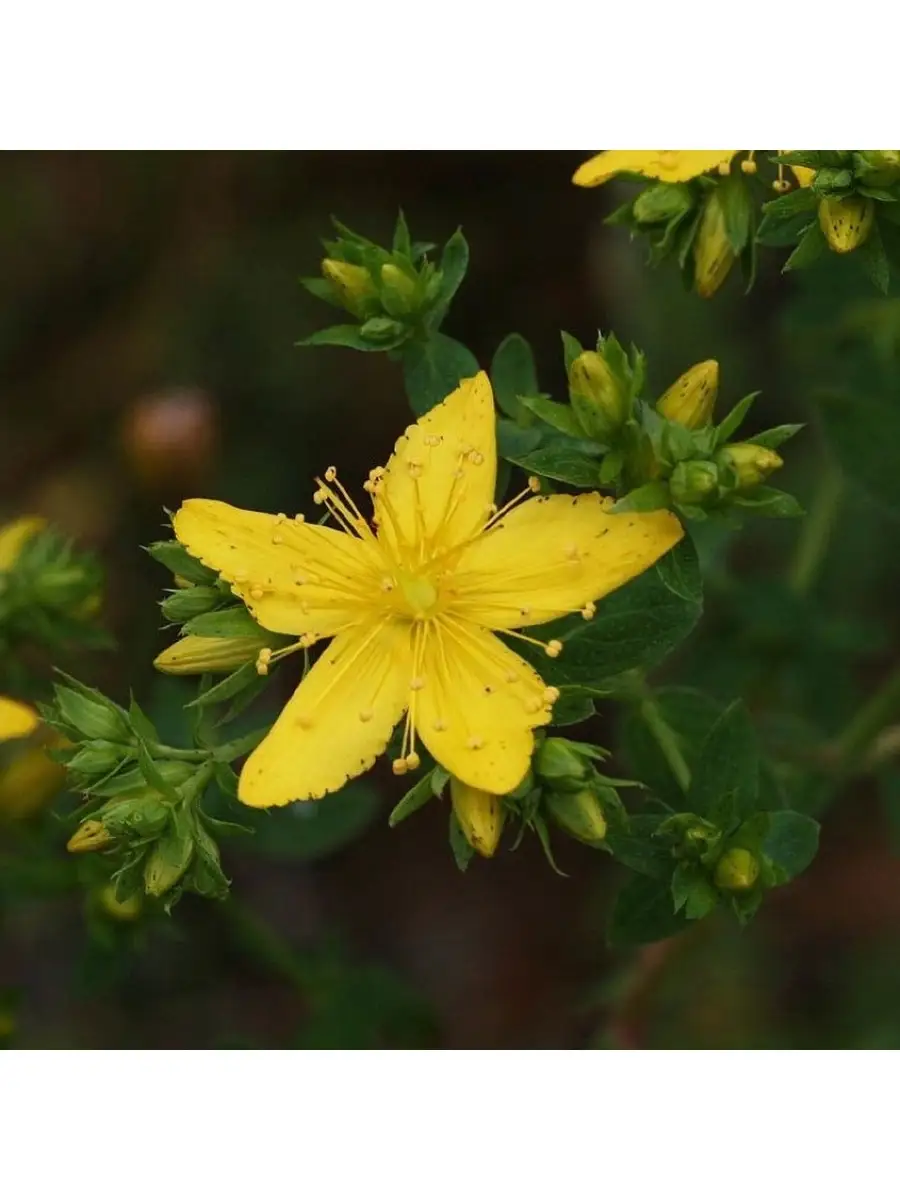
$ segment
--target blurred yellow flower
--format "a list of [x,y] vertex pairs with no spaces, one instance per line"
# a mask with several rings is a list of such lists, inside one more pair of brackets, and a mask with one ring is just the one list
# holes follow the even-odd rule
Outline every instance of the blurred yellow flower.
[[0,527],[0,571],[8,571],[14,564],[26,542],[48,524],[44,518],[37,516],[30,515],[18,518]]
[[406,715],[402,746],[393,768],[398,775],[418,767],[417,736],[448,771],[470,787],[500,795],[515,789],[529,768],[536,728],[547,723],[558,690],[547,687],[533,667],[494,635],[497,630],[542,648],[553,658],[563,649],[560,641],[543,642],[512,631],[580,610],[589,619],[595,601],[648,568],[684,536],[677,519],[667,511],[615,514],[598,494],[538,496],[519,503],[539,486],[537,481],[498,512],[494,503],[496,472],[496,419],[490,382],[484,372],[466,381],[402,435],[386,468],[374,468],[364,486],[373,499],[374,530],[330,467],[314,496],[341,528],[241,510],[216,500],[188,500],[173,518],[176,535],[190,553],[225,578],[264,628],[300,638],[291,646],[268,655],[264,664],[323,639],[334,639],[307,674],[271,730],[243,767],[237,795],[247,805],[262,807],[320,798],[370,767],[386,747],[395,725]]
[[[4,756],[4,766],[0,767],[0,816],[15,819],[25,818],[42,808],[59,790],[65,777],[65,770],[61,765],[52,761],[40,745],[26,744],[7,762]],[[37,731],[40,725],[38,714],[27,704],[0,695],[0,743],[29,737]]]

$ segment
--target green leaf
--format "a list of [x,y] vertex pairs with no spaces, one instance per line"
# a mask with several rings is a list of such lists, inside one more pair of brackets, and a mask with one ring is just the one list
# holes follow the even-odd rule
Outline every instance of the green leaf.
[[153,759],[142,741],[138,746],[138,767],[145,782],[173,803],[179,800],[178,792]]
[[734,174],[726,177],[719,184],[718,193],[721,204],[726,234],[733,251],[737,255],[742,252],[750,236],[753,211],[750,190],[742,174]]
[[236,605],[225,609],[200,615],[185,623],[183,632],[206,637],[237,637],[258,636],[261,628],[243,605]]
[[439,403],[455,390],[461,380],[475,376],[479,370],[478,362],[469,350],[459,342],[441,333],[433,333],[425,342],[415,341],[405,344],[402,353],[405,387],[410,404],[416,416],[421,416]]
[[449,823],[449,842],[457,867],[461,872],[465,872],[475,852],[465,837],[454,812],[451,808]]
[[707,736],[695,768],[686,801],[686,809],[696,813],[726,831],[755,811],[759,788],[759,754],[754,731],[743,703],[735,700],[722,714]]
[[242,665],[219,682],[206,690],[184,706],[188,709],[212,705],[223,702],[235,696],[247,686],[255,682],[258,677],[255,663],[251,662]]
[[314,861],[330,856],[362,836],[376,818],[379,807],[379,795],[367,783],[353,782],[339,792],[319,800],[289,805],[285,807],[261,811],[246,809],[240,814],[256,835],[247,844],[247,851],[278,859],[301,861]]
[[462,282],[468,269],[469,255],[468,245],[461,229],[457,229],[444,246],[440,262],[441,283],[438,301],[433,314],[434,329],[438,326],[444,318],[450,303]]
[[526,454],[508,456],[510,460],[528,472],[579,487],[593,488],[599,485],[599,465],[596,459],[578,450],[563,444],[550,444]]
[[390,827],[394,827],[413,813],[434,797],[432,782],[432,773],[430,770],[419,779],[394,808],[390,814],[388,822]]
[[716,428],[715,445],[720,446],[726,443],[742,424],[759,392],[753,392],[744,397],[737,403]]
[[541,420],[559,432],[571,437],[578,438],[583,437],[583,431],[572,406],[551,400],[543,396],[522,394],[520,398],[522,405]]
[[671,883],[671,889],[674,906],[677,912],[683,910],[685,917],[689,920],[696,920],[704,918],[716,908],[719,899],[718,892],[709,881],[700,867],[691,863],[680,863],[674,872]]
[[344,307],[342,300],[333,284],[324,278],[316,277],[303,277],[299,282],[305,289],[317,298],[339,309]]
[[670,499],[668,485],[660,481],[655,481],[640,486],[628,493],[613,506],[613,511],[618,513],[627,512],[642,512],[655,511],[669,506]]
[[868,237],[857,249],[854,255],[855,260],[862,266],[865,273],[874,286],[884,294],[888,293],[890,285],[890,267],[877,222],[873,226]]
[[375,343],[363,337],[359,326],[346,324],[333,326],[317,331],[295,343],[298,346],[335,346],[370,352],[383,351],[394,348],[404,340],[406,334],[385,343]]
[[900,515],[900,472],[897,468],[897,449],[900,444],[900,407],[895,396],[883,400],[870,394],[849,396],[828,395],[820,397],[820,412],[829,446],[840,464],[849,476],[877,501]]
[[132,695],[130,699],[129,718],[132,728],[140,740],[154,743],[159,741],[159,735],[154,725],[146,715]]
[[579,688],[571,687],[560,688],[560,696],[553,705],[551,725],[562,726],[577,724],[587,720],[595,714],[594,699],[592,695]]
[[493,357],[490,373],[496,403],[504,413],[521,423],[523,416],[519,397],[538,395],[539,387],[533,353],[527,340],[517,333],[511,333],[502,341]]
[[769,814],[769,827],[762,846],[762,853],[784,872],[786,882],[804,871],[814,859],[818,850],[820,824],[810,816],[789,810],[783,810]]
[[752,510],[755,515],[770,518],[795,518],[804,516],[804,510],[793,495],[767,486],[759,486],[748,492],[736,492],[729,498],[732,505]]
[[557,686],[572,685],[599,687],[614,676],[636,668],[648,669],[662,660],[694,627],[702,610],[702,584],[696,552],[689,539],[685,538],[656,565],[597,603],[596,616],[586,621],[580,615],[555,621],[530,632],[544,640],[559,638],[564,644],[563,654],[552,660],[539,649],[516,641],[514,649],[532,662],[549,684]]
[[257,747],[269,731],[269,727],[265,727],[250,732],[229,742],[217,745],[213,753],[216,761],[230,762],[247,754]]
[[804,424],[798,423],[777,426],[746,439],[749,443],[763,446],[770,449],[774,449],[793,437],[804,428]]
[[807,228],[782,268],[783,273],[798,269],[809,267],[828,251],[828,245],[819,223],[815,222]]
[[402,208],[398,214],[393,236],[392,245],[393,253],[412,259],[412,245],[409,230]]
[[[659,714],[672,731],[678,748],[689,768],[693,770],[704,742],[722,712],[722,703],[705,693],[692,688],[675,686],[656,690],[653,699]],[[622,730],[622,746],[626,761],[632,771],[655,795],[678,810],[684,806],[684,796],[651,730],[644,721],[640,708],[634,708],[626,715]]]
[[670,848],[652,839],[650,830],[645,831],[642,837],[639,831],[634,829],[635,819],[631,818],[632,832],[625,833],[608,831],[605,844],[615,859],[631,870],[654,879],[668,881],[672,876],[673,863]]
[[564,359],[564,363],[567,377],[569,373],[572,365],[584,349],[579,341],[567,332],[561,330],[561,337],[563,345]]
[[627,881],[616,897],[610,917],[607,932],[608,944],[615,949],[655,942],[683,932],[687,923],[683,914],[675,912],[669,882],[638,875]]
[[173,574],[181,577],[191,583],[201,585],[215,582],[217,577],[215,572],[206,567],[191,555],[178,541],[170,540],[153,543],[146,548],[148,554]]

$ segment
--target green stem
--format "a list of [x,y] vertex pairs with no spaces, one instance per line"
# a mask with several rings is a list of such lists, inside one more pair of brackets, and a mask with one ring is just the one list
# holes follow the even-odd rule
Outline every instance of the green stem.
[[887,677],[882,685],[863,705],[835,740],[834,747],[842,773],[850,773],[855,769],[871,743],[900,710],[900,666]]
[[245,952],[275,974],[282,977],[300,990],[306,991],[310,983],[309,972],[291,946],[274,930],[250,910],[231,897],[222,911],[230,918],[231,929],[236,941]]
[[197,763],[203,762],[209,758],[209,752],[205,750],[186,750],[155,743],[148,743],[147,748],[153,757]]
[[789,588],[799,597],[808,594],[815,582],[826,556],[832,531],[838,514],[843,488],[843,478],[838,466],[829,460],[825,462],[824,472],[812,501],[809,514],[802,525],[788,579]]
[[674,777],[683,791],[687,793],[691,782],[691,773],[678,745],[674,731],[664,718],[655,699],[648,692],[641,701],[640,712],[644,721],[657,743]]

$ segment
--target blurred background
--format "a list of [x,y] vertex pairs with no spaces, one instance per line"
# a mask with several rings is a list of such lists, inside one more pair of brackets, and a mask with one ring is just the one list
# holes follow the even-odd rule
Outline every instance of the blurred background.
[[[797,280],[781,276],[779,252],[764,252],[757,287],[745,298],[735,277],[711,303],[684,292],[674,273],[644,268],[643,248],[601,222],[621,198],[614,187],[586,193],[568,183],[580,153],[5,153],[0,160],[0,518],[42,513],[102,559],[108,578],[103,611],[116,648],[73,657],[65,667],[122,702],[132,689],[166,736],[177,738],[189,685],[155,674],[151,660],[169,641],[156,604],[172,580],[140,547],[164,536],[165,510],[196,494],[273,512],[304,507],[316,472],[335,461],[348,481],[385,460],[408,415],[399,369],[384,356],[293,345],[332,316],[297,281],[316,273],[331,214],[375,241],[387,241],[401,205],[416,239],[442,242],[461,224],[471,247],[471,268],[445,327],[486,365],[503,336],[517,330],[534,346],[543,390],[565,396],[560,328],[590,343],[599,327],[645,349],[656,393],[698,359],[721,362],[720,410],[760,388],[753,427],[806,419],[779,483],[808,504],[833,466],[813,406],[835,360],[861,362],[855,377],[887,391],[896,385],[897,308],[830,264]],[[680,939],[624,956],[606,950],[602,926],[620,873],[607,856],[559,838],[557,876],[532,840],[459,874],[446,843],[446,810],[434,803],[391,832],[385,819],[404,788],[382,765],[321,813],[297,806],[254,837],[225,839],[222,849],[234,896],[222,905],[187,895],[169,916],[108,909],[64,853],[70,826],[52,813],[0,814],[0,1038],[17,1047],[344,1048],[900,1047],[900,874],[894,846],[900,798],[888,750],[883,764],[829,795],[820,856],[803,878],[771,895],[747,931],[713,918]],[[703,529],[700,543],[707,565],[707,612],[700,628],[658,674],[658,682],[698,685],[725,699],[744,694],[764,731],[796,748],[815,730],[834,733],[893,665],[898,630],[896,520],[872,489],[844,482],[830,550],[815,577],[796,587],[799,523],[759,521],[736,533]],[[616,746],[616,713],[610,705],[581,734]],[[293,677],[286,668],[263,699],[271,707],[286,699]],[[823,810],[798,769],[796,807]]]

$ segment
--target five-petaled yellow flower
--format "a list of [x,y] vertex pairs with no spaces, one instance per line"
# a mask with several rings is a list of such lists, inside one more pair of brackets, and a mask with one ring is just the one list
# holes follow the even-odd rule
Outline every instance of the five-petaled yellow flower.
[[237,509],[216,500],[187,500],[173,519],[176,535],[191,553],[226,579],[264,628],[300,637],[294,647],[260,653],[260,669],[283,654],[327,638],[333,639],[306,675],[265,739],[247,760],[239,780],[239,799],[258,808],[323,797],[371,766],[386,747],[395,726],[406,713],[401,755],[393,764],[398,775],[418,766],[417,737],[446,769],[465,784],[497,795],[509,792],[522,781],[531,760],[535,729],[548,723],[558,690],[545,685],[536,670],[495,635],[495,631],[536,643],[554,658],[563,648],[559,641],[542,642],[512,631],[580,610],[587,620],[594,615],[594,601],[647,569],[683,536],[678,520],[668,512],[613,514],[599,494],[535,496],[520,504],[538,483],[498,511],[494,502],[496,471],[495,414],[489,378],[483,373],[466,381],[401,436],[386,468],[374,468],[364,486],[373,501],[374,525],[366,521],[331,467],[318,482],[315,503],[324,504],[340,528]]

